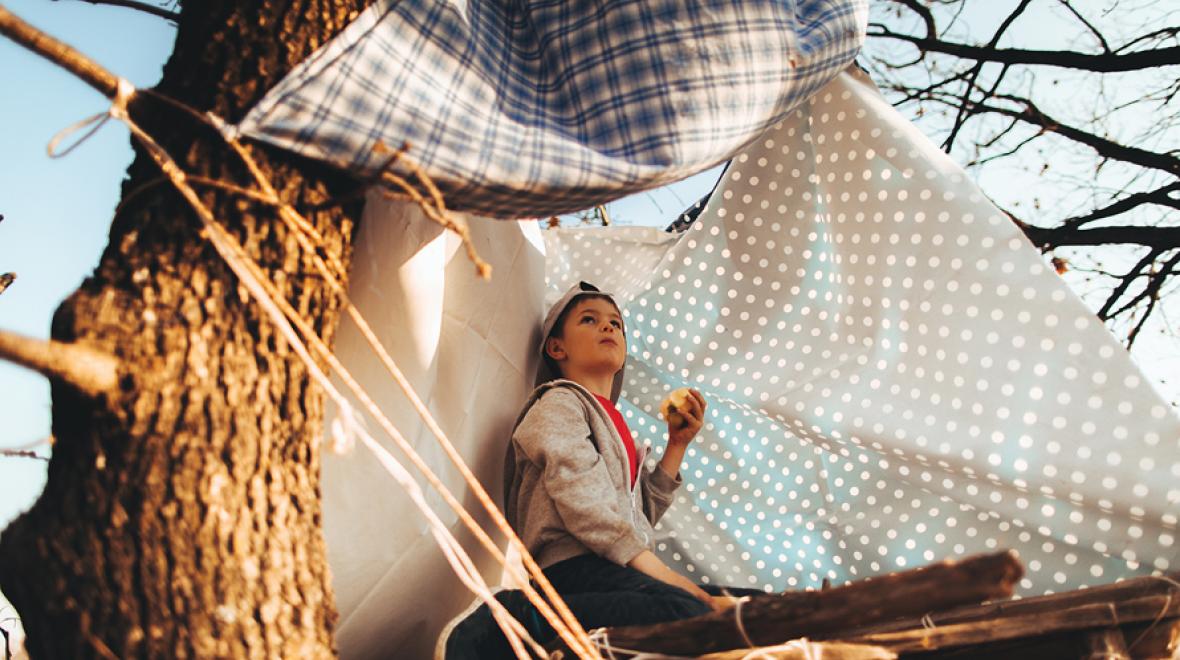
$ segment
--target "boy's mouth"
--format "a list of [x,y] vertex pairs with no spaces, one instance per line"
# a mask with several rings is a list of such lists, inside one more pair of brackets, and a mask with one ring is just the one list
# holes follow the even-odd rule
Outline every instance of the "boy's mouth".
[[617,346],[618,342],[613,339],[607,338],[602,340],[601,339],[600,343],[608,343]]

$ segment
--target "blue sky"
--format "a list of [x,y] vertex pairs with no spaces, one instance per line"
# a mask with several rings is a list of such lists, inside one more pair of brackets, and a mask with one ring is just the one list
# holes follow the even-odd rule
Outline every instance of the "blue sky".
[[[49,159],[45,146],[57,131],[106,108],[105,99],[66,72],[0,38],[0,89],[6,90],[0,112],[0,212],[0,272],[15,272],[18,280],[0,296],[0,329],[47,338],[53,310],[97,264],[118,198],[120,181],[131,158],[128,132],[113,121],[65,159]],[[18,0],[5,4],[16,15],[72,45],[136,85],[149,85],[157,81],[175,33],[165,21],[135,12],[80,3]],[[49,386],[45,378],[0,361],[0,415],[4,419],[0,447],[24,446],[48,436],[50,417]],[[0,527],[31,503],[44,481],[45,462],[0,457]],[[48,447],[41,446],[34,449],[44,455]]]

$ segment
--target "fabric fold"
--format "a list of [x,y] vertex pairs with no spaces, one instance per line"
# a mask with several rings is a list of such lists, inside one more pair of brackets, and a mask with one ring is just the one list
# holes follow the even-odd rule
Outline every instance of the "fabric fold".
[[410,145],[395,171],[408,176],[407,162],[413,162],[440,187],[450,207],[494,218],[542,217],[578,210],[688,177],[725,161],[849,65],[863,43],[868,18],[865,0],[783,0],[679,2],[660,0],[530,1],[380,0],[270,91],[236,128],[241,134],[370,177],[387,165],[391,151]]

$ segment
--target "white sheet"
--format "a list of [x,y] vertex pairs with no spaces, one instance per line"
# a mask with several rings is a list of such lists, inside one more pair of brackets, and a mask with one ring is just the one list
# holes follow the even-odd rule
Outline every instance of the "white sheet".
[[[494,267],[493,281],[479,281],[457,240],[424,218],[415,207],[370,196],[358,236],[350,285],[350,296],[492,496],[499,494],[505,437],[532,382],[531,346],[538,342],[544,264],[540,230],[535,222],[484,222],[472,224],[473,239],[482,256]],[[344,657],[391,657],[429,657],[435,637],[447,618],[471,601],[472,595],[455,579],[417,510],[369,454],[358,448],[343,457],[325,451],[323,475],[324,524],[340,622],[338,628],[339,650]],[[467,495],[463,481],[351,322],[343,321],[335,352],[451,489],[474,513],[479,506]],[[431,497],[436,509],[473,551],[476,543],[436,494]],[[472,553],[493,586],[500,572],[481,549]],[[384,444],[402,458],[391,440]],[[384,438],[377,425],[371,425],[376,437]]]

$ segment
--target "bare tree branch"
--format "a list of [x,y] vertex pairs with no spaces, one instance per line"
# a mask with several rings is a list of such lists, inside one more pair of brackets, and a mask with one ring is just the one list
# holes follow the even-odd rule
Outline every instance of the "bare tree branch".
[[980,46],[945,41],[940,39],[925,38],[896,32],[879,23],[874,23],[869,26],[875,30],[868,33],[869,37],[893,39],[909,43],[923,51],[942,53],[970,60],[1009,64],[1042,65],[1105,73],[1133,71],[1151,67],[1180,64],[1180,46],[1125,53],[1116,52],[1099,54],[1090,54],[1073,51],[1048,51]]
[[922,20],[924,24],[927,38],[936,38],[937,34],[936,24],[933,15],[928,7],[921,4],[916,0],[891,0],[896,4],[902,5],[917,14]]
[[133,0],[79,0],[79,1],[97,5],[107,5],[128,8],[147,13],[170,21],[174,23],[178,22],[180,16],[178,12],[171,11],[157,6]]
[[1180,191],[1180,181],[1149,192],[1135,193],[1107,206],[1093,211],[1083,216],[1069,219],[1062,224],[1064,228],[1077,228],[1087,223],[1121,214],[1145,204],[1156,204],[1170,207],[1176,209],[1180,209],[1180,200],[1170,197],[1171,193]]
[[[968,167],[980,165],[1014,155],[1024,147],[1043,135],[1043,132],[1039,132],[1020,141],[1013,147],[1002,152],[990,155],[986,157],[971,161],[967,165]],[[997,139],[1005,134],[1009,133],[1016,124],[1016,119],[1012,124],[998,135],[994,138]],[[986,144],[982,146],[991,146]]]
[[1159,290],[1166,279],[1166,274],[1170,272],[1180,261],[1180,252],[1178,252],[1158,271],[1151,274],[1151,278],[1143,290],[1133,298],[1116,311],[1109,314],[1108,318],[1114,318],[1132,309],[1140,302],[1146,299],[1153,299],[1157,297]]
[[28,337],[0,330],[0,358],[29,368],[47,377],[67,384],[93,398],[116,390],[118,374],[118,361],[114,357],[84,346],[51,340],[47,341]]
[[[1064,43],[1081,44],[1056,50],[998,47],[999,37],[1029,3],[1012,3],[996,24],[980,4],[959,0],[892,0],[870,25],[867,61],[882,78],[881,88],[895,106],[909,111],[912,117],[931,117],[936,131],[946,138],[943,149],[971,150],[965,166],[977,168],[1016,156],[1036,176],[1036,189],[988,193],[1000,206],[1031,203],[1036,215],[1027,223],[1008,213],[1032,241],[1046,251],[1058,247],[1083,248],[1078,252],[1104,261],[1105,246],[1130,246],[1144,259],[1124,275],[1121,258],[1110,258],[1119,272],[1093,271],[1105,277],[1101,318],[1118,324],[1128,345],[1140,335],[1148,317],[1160,316],[1180,272],[1175,265],[1165,265],[1180,242],[1176,210],[1180,210],[1180,151],[1165,139],[1180,126],[1180,118],[1171,102],[1180,95],[1180,81],[1170,73],[1180,61],[1174,12],[1145,5],[1111,7],[1100,22],[1090,6],[1074,0],[1048,2],[1056,14],[1054,28],[1073,31]],[[1040,99],[1062,99],[1055,89],[1086,95],[1064,109]],[[897,67],[912,46],[917,54],[912,65]],[[981,25],[999,25],[995,32],[983,35]]]
[[114,98],[118,90],[118,78],[68,45],[44,33],[25,22],[0,5],[0,32],[17,43],[61,66],[75,75],[108,98]]
[[1164,251],[1161,249],[1153,249],[1120,279],[1121,281],[1098,312],[1097,316],[1104,321],[1109,318],[1108,314],[1111,309],[1145,268],[1152,264],[1155,260]]
[[1111,53],[1112,51],[1107,41],[1102,33],[1098,30],[1079,12],[1073,6],[1069,0],[1059,0],[1060,4],[1063,6],[1096,37],[1105,53]]
[[1066,246],[1091,246],[1117,244],[1141,245],[1159,249],[1168,249],[1180,247],[1180,227],[1128,226],[1114,226],[1080,230],[1057,227],[1041,227],[1030,225],[1023,225],[1024,231],[1035,244],[1057,247]]
[[30,450],[0,449],[0,457],[29,458],[48,462],[50,458],[39,455]]
[[[1155,295],[1150,296],[1148,304],[1142,316],[1128,335],[1126,346],[1128,350],[1133,346],[1136,339],[1152,313],[1159,299],[1158,290]],[[1164,278],[1158,278],[1156,281],[1162,282]]]
[[[1160,153],[1124,145],[1114,141],[1065,124],[1045,114],[1030,99],[1009,95],[996,95],[997,98],[1025,106],[1022,110],[969,101],[971,111],[975,113],[990,113],[1008,117],[1016,118],[1090,147],[1100,155],[1151,169],[1157,169],[1180,177],[1180,159],[1167,153]],[[962,100],[956,96],[940,97],[932,94],[929,99],[952,106]]]
[[[968,105],[967,101],[986,62],[980,59],[972,69],[966,85],[962,103],[958,106],[953,127],[942,145],[943,150],[949,153],[960,130],[968,117]],[[1032,0],[1022,0],[1020,4],[1007,16],[988,43],[987,48],[994,49],[1006,31],[1025,10]],[[1005,64],[992,89],[983,95],[979,102],[985,102],[994,94],[1008,68],[1009,64]]]
[[1162,40],[1180,34],[1180,27],[1166,27],[1161,29],[1142,35],[1132,40],[1115,50],[1116,53],[1127,49],[1145,41],[1156,40]]

